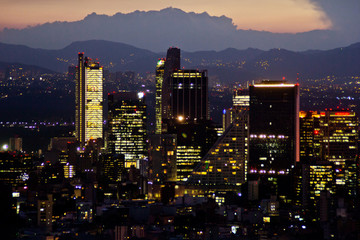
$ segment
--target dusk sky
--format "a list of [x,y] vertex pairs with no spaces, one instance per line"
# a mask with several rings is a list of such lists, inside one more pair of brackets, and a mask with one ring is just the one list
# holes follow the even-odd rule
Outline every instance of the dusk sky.
[[[74,21],[83,19],[85,16],[93,12],[100,14],[112,15],[118,12],[127,13],[137,10],[145,11],[154,10],[159,10],[168,7],[179,8],[188,12],[192,12],[201,13],[205,11],[214,16],[219,16],[224,15],[233,19],[234,24],[240,29],[244,29],[263,30],[275,32],[302,32],[317,29],[331,29],[334,25],[333,20],[319,3],[325,0],[278,0],[274,1],[266,0],[224,0],[220,1],[216,0],[154,0],[150,1],[146,0],[106,0],[102,1],[96,0],[30,0],[0,0],[1,4],[0,13],[0,30],[4,28],[22,28],[48,22],[61,21]],[[352,0],[347,0],[350,2],[356,2]],[[331,0],[327,2],[336,2]]]

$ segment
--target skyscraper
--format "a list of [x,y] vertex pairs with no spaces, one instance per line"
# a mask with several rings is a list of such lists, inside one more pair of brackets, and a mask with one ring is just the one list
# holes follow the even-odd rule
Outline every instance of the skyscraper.
[[109,135],[108,144],[109,152],[113,154],[123,154],[125,157],[125,168],[130,168],[133,164],[136,168],[140,168],[140,162],[147,156],[146,117],[146,107],[144,97],[144,93],[140,92],[121,92],[114,94],[110,94],[108,97],[108,105],[109,103],[108,111]]
[[177,145],[175,154],[176,158],[176,176],[178,181],[186,181],[195,167],[208,150],[213,144],[213,130],[209,120],[208,89],[208,82],[207,71],[180,69],[180,49],[172,47],[168,49],[166,59],[159,59],[156,69],[156,134],[175,134]]
[[196,70],[180,69],[180,49],[176,48],[168,48],[166,59],[159,59],[156,68],[156,133],[158,134],[166,132],[166,125],[170,121],[174,120],[180,117],[188,121],[207,120],[209,119],[208,90],[208,79],[206,70],[202,71]]
[[179,70],[172,73],[170,77],[171,81],[171,99],[170,103],[171,109],[171,116],[176,119],[182,117],[190,121],[207,120],[209,119],[208,104],[208,91],[207,87],[208,79],[206,70],[202,71],[196,70]]
[[319,114],[321,115],[320,122],[320,128],[322,132],[322,151],[323,159],[333,163],[338,166],[345,167],[346,161],[350,161],[355,162],[358,152],[358,128],[359,124],[358,119],[355,112],[348,110],[338,111],[340,110],[328,110]]
[[348,110],[329,110],[318,112],[301,112],[300,117],[300,132],[301,150],[300,154],[302,162],[306,162],[313,163],[320,160],[328,164],[332,163],[334,166],[335,183],[337,188],[345,188],[349,195],[353,195],[356,188],[356,170],[358,151],[358,127],[359,123],[355,112]]
[[176,148],[177,150],[176,135],[174,134],[157,134],[150,136],[149,142],[149,162],[151,166],[149,170],[150,179],[155,183],[159,183],[162,184],[166,182],[173,181],[177,181],[176,156]]
[[171,85],[172,87],[171,78],[171,74],[176,71],[180,69],[180,50],[181,49],[172,47],[168,49],[166,58],[164,66],[163,80],[161,88],[162,88],[161,97],[162,119],[171,119],[172,117],[171,106]]
[[155,115],[156,123],[155,128],[156,126],[155,133],[157,134],[161,134],[162,130],[162,88],[164,77],[165,58],[162,58],[158,60],[156,67],[156,96]]
[[299,88],[298,84],[290,84],[283,81],[263,81],[259,84],[250,85],[250,116],[249,120],[250,132],[249,166],[250,173],[277,174],[286,174],[299,160]]
[[76,136],[81,146],[84,146],[88,140],[93,139],[103,138],[103,68],[96,62],[86,57],[84,59],[84,53],[78,53],[78,64],[76,74],[76,103],[75,107],[76,115],[75,125],[76,131]]
[[321,148],[322,136],[323,132],[320,129],[320,113],[311,111],[308,112],[300,111],[299,115],[300,119],[300,162],[313,162],[321,160],[320,156]]
[[348,110],[325,110],[327,111],[315,112],[312,111],[308,112],[300,112],[300,129],[301,153],[302,160],[307,158],[313,161],[319,159],[325,161],[331,162],[338,166],[345,167],[346,161],[350,161],[354,162],[358,153],[358,133],[357,131],[359,123],[355,112]]

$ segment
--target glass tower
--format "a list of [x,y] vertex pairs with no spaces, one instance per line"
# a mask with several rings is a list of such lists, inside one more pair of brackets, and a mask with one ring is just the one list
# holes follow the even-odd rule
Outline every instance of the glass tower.
[[249,117],[250,134],[249,157],[250,173],[271,174],[284,174],[288,173],[295,163],[299,161],[299,88],[298,84],[289,84],[284,81],[263,81],[259,84],[250,85],[250,119]]
[[108,103],[109,105],[108,112],[109,136],[108,141],[109,152],[113,154],[123,154],[125,157],[125,168],[130,168],[133,164],[136,168],[140,168],[140,163],[147,155],[147,146],[146,142],[147,138],[146,133],[146,107],[143,92],[135,93],[137,92],[120,92],[115,94],[110,94],[108,97]]
[[191,121],[204,120],[209,120],[208,107],[208,96],[207,85],[208,79],[206,70],[202,71],[194,70],[178,70],[171,74],[171,110],[172,117],[177,119],[180,117]]
[[164,78],[164,74],[165,60],[164,58],[158,60],[156,68],[156,103],[155,110],[156,126],[155,133],[157,134],[161,134],[162,130],[162,87]]
[[76,136],[81,146],[84,146],[88,140],[93,139],[103,138],[103,69],[98,62],[93,62],[90,58],[84,57],[84,53],[78,53],[78,63],[76,75]]

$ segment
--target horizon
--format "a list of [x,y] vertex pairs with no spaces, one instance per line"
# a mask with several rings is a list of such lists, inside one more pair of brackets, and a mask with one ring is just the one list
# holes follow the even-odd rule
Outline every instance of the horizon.
[[[191,53],[204,52],[208,52],[213,51],[217,53],[228,50],[229,49],[234,49],[240,51],[244,51],[250,49],[260,50],[266,52],[272,50],[283,50],[296,53],[300,53],[310,51],[329,51],[337,49],[349,47],[353,45],[360,44],[360,40],[349,44],[342,45],[337,47],[333,47],[326,49],[319,49],[311,48],[303,50],[295,50],[289,49],[284,47],[280,48],[275,47],[266,49],[254,47],[241,48],[231,47],[227,47],[220,50],[209,49],[205,50],[187,50],[180,47],[176,48],[180,48],[182,52]],[[53,51],[62,50],[74,44],[95,41],[106,42],[110,43],[127,45],[127,46],[142,50],[149,51],[156,54],[166,54],[167,49],[170,47],[175,47],[170,45],[166,47],[162,51],[158,51],[147,48],[140,47],[119,41],[115,41],[102,39],[91,39],[89,40],[77,40],[72,42],[61,48],[55,48],[51,49],[45,48],[38,48],[26,45],[27,44],[15,44],[3,42],[0,41],[0,44],[10,45],[17,46],[23,46],[32,49],[39,49],[49,51]]]

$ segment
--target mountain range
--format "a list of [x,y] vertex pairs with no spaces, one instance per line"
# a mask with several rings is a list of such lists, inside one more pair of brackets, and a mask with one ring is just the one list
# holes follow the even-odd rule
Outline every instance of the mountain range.
[[[251,48],[241,50],[230,48],[220,51],[213,51],[181,52],[181,65],[186,68],[208,69],[211,79],[229,83],[237,81],[254,80],[264,78],[276,79],[284,76],[291,80],[296,78],[299,73],[301,77],[313,78],[316,77],[323,77],[331,75],[340,76],[352,76],[359,75],[360,71],[360,42],[349,46],[330,50],[317,50],[298,52],[281,49],[272,49],[267,51]],[[163,53],[155,53],[148,50],[137,48],[126,44],[99,40],[94,40],[90,41],[75,42],[64,48],[59,50],[36,49],[21,45],[15,45],[0,43],[0,67],[4,69],[7,63],[15,63],[36,66],[58,72],[66,72],[69,66],[77,64],[77,52],[85,52],[85,55],[98,60],[105,68],[112,72],[121,71],[133,71],[144,74],[147,72],[154,72],[157,59],[166,56],[165,52]]]
[[303,51],[309,49],[328,49],[351,44],[360,40],[360,32],[355,30],[356,34],[347,34],[334,30],[316,30],[300,33],[276,33],[261,31],[237,29],[231,18],[224,16],[217,17],[204,13],[185,12],[179,9],[169,7],[158,11],[137,11],[130,13],[118,13],[112,16],[98,14],[94,13],[90,14],[80,21],[68,22],[55,22],[42,24],[21,29],[5,29],[0,32],[0,42],[12,44],[20,44],[35,48],[52,49],[61,49],[75,41],[104,40],[129,44],[141,48],[157,52],[163,51],[164,46],[176,46],[188,51],[211,50],[219,51],[230,47],[240,49],[251,47],[266,50],[279,47],[297,51]]

